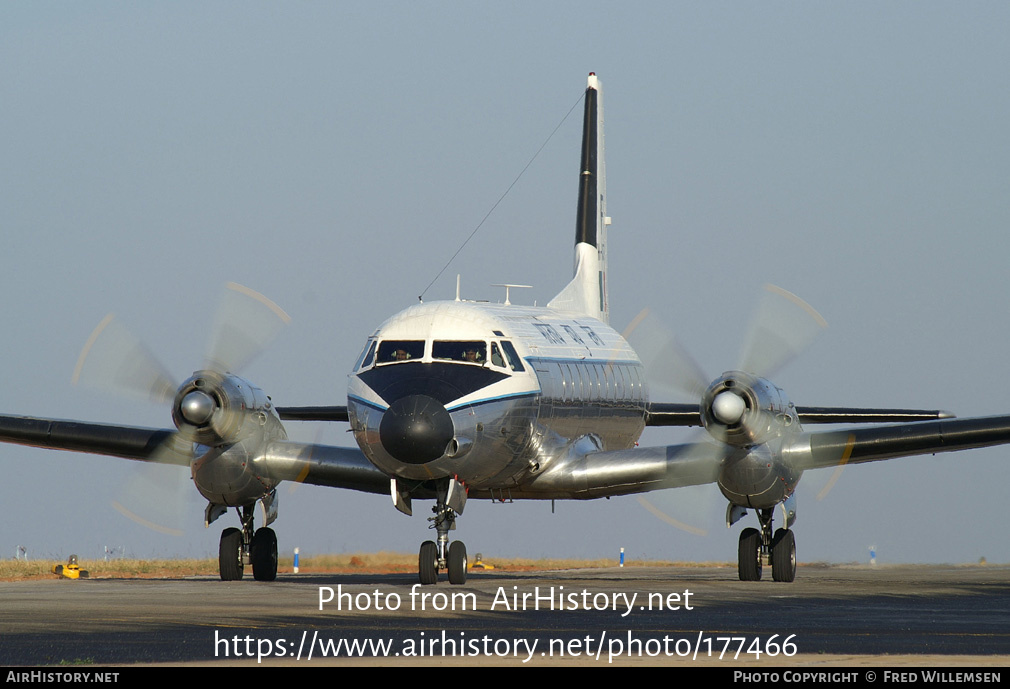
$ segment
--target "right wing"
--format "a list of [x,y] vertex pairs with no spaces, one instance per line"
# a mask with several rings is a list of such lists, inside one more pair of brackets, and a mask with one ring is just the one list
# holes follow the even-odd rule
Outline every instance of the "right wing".
[[[941,410],[891,409],[846,407],[797,407],[796,411],[801,424],[879,423],[914,422],[918,421],[954,418],[954,414]],[[698,403],[654,403],[649,404],[646,414],[646,426],[702,426],[701,416]]]
[[511,489],[512,495],[543,499],[586,499],[646,492],[655,490],[713,483],[718,479],[725,448],[703,439],[698,442],[676,445],[634,448],[625,450],[580,452],[575,447],[569,454],[554,461],[541,473],[528,483]]
[[[603,451],[590,442],[572,444],[567,454],[557,458],[526,484],[511,488],[511,495],[541,499],[584,499],[649,492],[655,490],[705,484],[718,481],[726,459],[748,454],[760,448],[734,448],[711,441],[707,436],[701,436],[696,443]],[[801,432],[779,444],[769,443],[762,456],[801,471],[810,469],[891,459],[896,457],[935,454],[1010,443],[1010,415],[959,419],[952,418],[821,432]]]
[[906,456],[932,454],[984,447],[1010,443],[1010,416],[994,416],[942,420],[871,427],[843,429],[838,431],[803,433],[791,444],[797,460],[796,464],[801,470],[882,460]]

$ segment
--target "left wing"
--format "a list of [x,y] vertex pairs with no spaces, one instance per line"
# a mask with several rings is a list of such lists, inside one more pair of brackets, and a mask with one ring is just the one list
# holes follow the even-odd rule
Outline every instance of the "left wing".
[[0,442],[12,443],[36,447],[107,455],[136,460],[149,461],[157,454],[162,463],[188,466],[193,456],[192,443],[187,443],[180,438],[175,429],[159,429],[87,423],[75,421],[13,416],[0,416]]
[[[185,439],[176,429],[161,429],[101,424],[64,420],[0,415],[0,442],[38,447],[112,456],[135,460],[189,466],[194,458],[194,443]],[[273,440],[265,445],[252,461],[255,470],[272,478],[381,494],[389,493],[389,478],[371,464],[359,449],[296,442],[285,440]]]
[[347,406],[343,405],[341,406],[316,406],[294,407],[277,407],[276,410],[281,420],[318,421],[324,421],[349,422]]

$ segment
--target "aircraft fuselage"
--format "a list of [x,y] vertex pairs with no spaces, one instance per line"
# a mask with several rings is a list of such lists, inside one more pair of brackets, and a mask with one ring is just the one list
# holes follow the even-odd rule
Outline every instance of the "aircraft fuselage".
[[576,439],[589,438],[602,450],[631,449],[644,429],[648,395],[642,363],[623,337],[605,323],[587,316],[531,307],[450,301],[416,305],[387,320],[369,339],[348,384],[348,407],[352,430],[362,451],[379,469],[399,479],[416,482],[453,476],[479,494],[511,489],[543,469]]

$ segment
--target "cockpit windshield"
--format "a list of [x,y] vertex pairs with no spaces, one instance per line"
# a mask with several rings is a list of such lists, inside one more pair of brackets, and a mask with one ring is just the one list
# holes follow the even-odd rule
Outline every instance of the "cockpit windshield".
[[417,341],[386,340],[380,343],[378,349],[377,364],[393,363],[414,360],[420,360],[424,354],[424,347],[425,343],[423,340]]
[[483,341],[433,341],[432,358],[436,360],[451,361],[456,361],[479,364],[484,364],[487,360],[487,344]]

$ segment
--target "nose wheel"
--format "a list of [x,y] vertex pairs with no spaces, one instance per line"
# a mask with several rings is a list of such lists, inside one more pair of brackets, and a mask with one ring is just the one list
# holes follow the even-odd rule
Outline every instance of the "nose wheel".
[[468,560],[465,544],[461,541],[453,541],[449,546],[447,553],[444,557],[440,557],[438,545],[432,541],[426,541],[420,546],[418,568],[420,584],[431,585],[437,583],[440,569],[447,570],[449,582],[454,585],[460,585],[466,583]]
[[420,583],[424,585],[431,585],[437,583],[440,570],[447,570],[449,582],[454,585],[465,584],[467,576],[467,553],[465,545],[462,541],[454,541],[449,544],[448,531],[455,529],[456,512],[446,504],[446,500],[441,494],[432,510],[435,516],[428,518],[432,523],[431,527],[437,531],[437,541],[426,541],[422,543],[419,552],[418,571]]
[[455,541],[450,544],[448,555],[448,575],[451,584],[457,585],[466,583],[467,569],[467,555],[466,548],[463,542],[459,541]]

